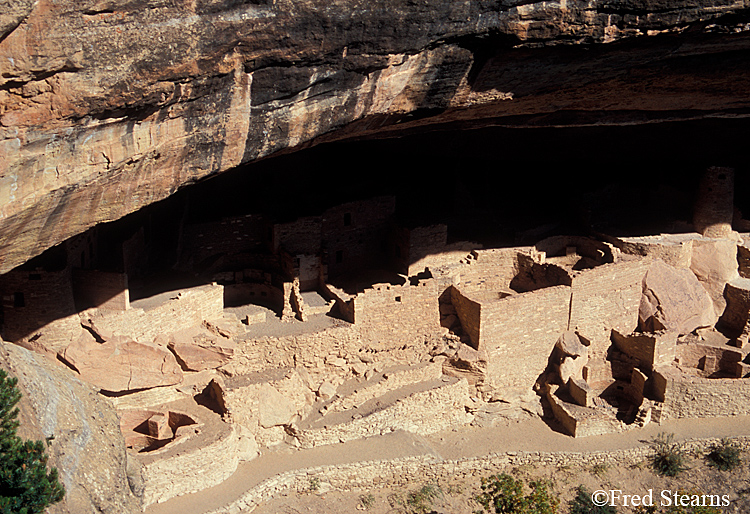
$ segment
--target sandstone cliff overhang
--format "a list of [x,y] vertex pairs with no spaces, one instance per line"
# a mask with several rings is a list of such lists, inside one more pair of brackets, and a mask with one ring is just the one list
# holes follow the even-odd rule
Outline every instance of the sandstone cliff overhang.
[[745,115],[750,107],[748,60],[750,6],[746,0],[655,3],[636,0],[547,2],[427,0],[419,3],[382,0],[363,4],[349,0],[261,0],[245,3],[220,0],[169,3],[143,0],[38,1],[22,0],[5,7],[0,17],[0,272],[6,272],[44,250],[96,224],[121,218],[198,180],[275,153],[333,139],[380,136],[433,127],[461,127],[494,124],[533,126],[630,123]]

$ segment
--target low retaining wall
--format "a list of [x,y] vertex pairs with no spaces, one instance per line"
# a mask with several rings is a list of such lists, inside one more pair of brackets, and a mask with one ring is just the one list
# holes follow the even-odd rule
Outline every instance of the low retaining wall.
[[[342,465],[322,466],[286,472],[269,479],[246,492],[243,496],[229,505],[205,514],[236,514],[247,511],[285,491],[302,492],[309,490],[311,480],[317,479],[321,485],[327,485],[334,489],[344,491],[393,486],[404,486],[416,483],[435,482],[483,476],[501,471],[505,468],[531,464],[563,466],[592,466],[596,464],[605,464],[610,466],[631,465],[655,455],[650,445],[637,448],[596,452],[517,452],[495,453],[480,457],[455,460],[443,460],[433,455],[416,456],[388,461],[369,461]],[[720,438],[684,441],[682,448],[687,452],[706,452],[713,446],[722,443]],[[750,450],[750,435],[727,438],[742,450]]]

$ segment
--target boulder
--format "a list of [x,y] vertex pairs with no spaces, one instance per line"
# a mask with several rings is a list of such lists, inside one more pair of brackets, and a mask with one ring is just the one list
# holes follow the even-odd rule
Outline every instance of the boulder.
[[266,428],[281,425],[285,425],[290,424],[297,413],[295,405],[287,398],[269,384],[263,384],[259,392],[259,408],[258,417],[260,426]]
[[165,348],[149,343],[141,343],[133,341],[123,341],[119,338],[99,344],[90,336],[84,335],[67,347],[62,354],[63,359],[77,370],[81,379],[103,390],[114,392],[129,391],[177,384],[182,381],[182,372],[173,354]]
[[46,440],[45,449],[49,459],[48,466],[57,468],[60,480],[66,487],[65,499],[45,509],[46,514],[138,514],[142,512],[139,500],[130,489],[139,480],[139,469],[129,463],[117,413],[109,400],[96,393],[92,387],[80,380],[69,370],[45,357],[15,345],[3,343],[0,339],[0,367],[18,379],[18,388],[22,395],[18,407],[20,411],[18,435],[23,439]]
[[233,356],[237,345],[233,340],[201,327],[194,327],[170,335],[168,347],[175,355],[182,369],[186,371],[199,371],[217,368],[229,362]]
[[555,344],[555,347],[564,355],[572,357],[577,357],[587,355],[590,342],[573,331],[565,331],[559,338]]
[[723,313],[726,305],[724,294],[725,285],[739,276],[737,253],[737,243],[731,239],[711,239],[705,238],[694,240],[690,268],[706,290],[713,301],[716,314],[714,320]]
[[711,298],[694,273],[686,269],[678,269],[668,265],[660,260],[655,260],[643,280],[643,292],[639,308],[639,329],[644,332],[656,332],[662,330],[676,331],[680,334],[690,333],[698,327],[712,326],[716,320],[714,305]]

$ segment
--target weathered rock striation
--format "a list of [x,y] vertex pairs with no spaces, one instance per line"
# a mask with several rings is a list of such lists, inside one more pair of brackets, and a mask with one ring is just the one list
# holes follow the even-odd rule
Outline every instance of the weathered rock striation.
[[643,2],[638,0],[545,2],[428,0],[424,2],[288,0],[166,2],[157,0],[22,1],[2,4],[0,19],[0,272],[6,272],[52,246],[96,224],[119,218],[202,178],[269,155],[325,139],[370,136],[440,124],[574,125],[596,123],[636,123],[657,120],[743,115],[750,107],[748,60],[750,5],[747,1]]

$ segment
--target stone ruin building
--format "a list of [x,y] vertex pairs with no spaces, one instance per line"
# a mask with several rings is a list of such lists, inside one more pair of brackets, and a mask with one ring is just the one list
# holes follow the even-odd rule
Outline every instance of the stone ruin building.
[[[750,235],[732,229],[732,169],[712,168],[706,172],[695,210],[695,232],[636,237],[556,235],[527,246],[488,248],[469,242],[449,243],[447,225],[404,226],[397,221],[394,196],[383,196],[336,205],[318,214],[279,222],[266,215],[248,214],[212,222],[182,224],[176,269],[189,270],[194,283],[131,299],[131,283],[141,283],[145,264],[143,225],[112,237],[104,228],[88,231],[1,277],[3,338],[50,357],[96,388],[116,406],[128,450],[140,467],[144,506],[215,485],[230,476],[239,464],[280,443],[310,449],[402,430],[422,435],[493,420],[543,415],[552,428],[579,437],[624,431],[667,419],[750,414]],[[122,271],[103,271],[100,240],[115,241],[113,254]]]

